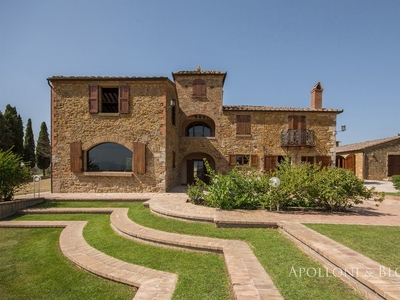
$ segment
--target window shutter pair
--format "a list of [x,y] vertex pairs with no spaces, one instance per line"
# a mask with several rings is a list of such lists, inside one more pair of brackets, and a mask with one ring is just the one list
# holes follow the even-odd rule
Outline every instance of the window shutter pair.
[[192,84],[193,88],[193,96],[202,97],[202,96],[206,96],[206,84],[204,80],[200,79],[195,79]]
[[[250,155],[250,162],[251,166],[257,167],[258,165],[258,156],[256,155]],[[236,160],[236,156],[238,155],[229,155],[229,163],[231,166],[235,166],[237,161]]]
[[[82,141],[75,141],[70,144],[70,160],[71,172],[78,173],[83,172],[83,162]],[[133,142],[133,160],[134,162],[133,171],[138,174],[145,174],[145,170],[146,158],[145,154],[146,144],[138,142]]]
[[251,134],[251,116],[249,115],[236,115],[236,134],[241,135],[239,134],[247,135]]
[[288,118],[289,130],[298,129],[302,130],[305,129],[306,129],[306,117],[304,116],[289,116]]
[[[99,113],[100,97],[100,92],[99,94],[100,89],[98,85],[89,85],[89,112],[92,113]],[[120,85],[119,88],[118,98],[119,106],[119,113],[129,113],[129,86],[127,85]]]

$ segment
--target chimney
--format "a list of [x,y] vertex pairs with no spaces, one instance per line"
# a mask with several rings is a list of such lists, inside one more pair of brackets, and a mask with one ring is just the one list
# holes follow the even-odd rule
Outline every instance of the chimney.
[[322,96],[323,88],[321,83],[319,81],[312,89],[310,92],[311,94],[311,108],[314,109],[322,109]]

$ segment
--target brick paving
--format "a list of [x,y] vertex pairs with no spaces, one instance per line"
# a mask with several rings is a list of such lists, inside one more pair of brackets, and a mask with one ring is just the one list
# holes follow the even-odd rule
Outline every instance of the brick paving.
[[[376,207],[374,202],[367,201],[349,213],[283,212],[271,212],[266,210],[244,211],[240,210],[230,211],[225,211],[213,208],[197,206],[187,202],[187,196],[179,190],[177,192],[158,194],[59,194],[41,193],[48,200],[112,200],[133,201],[146,200],[145,204],[154,213],[167,217],[196,222],[211,222],[220,227],[276,227],[296,243],[298,247],[319,261],[332,272],[338,271],[343,272],[347,270],[340,278],[361,291],[370,299],[400,299],[400,279],[398,273],[389,273],[388,269],[352,250],[308,228],[300,223],[322,223],[400,226],[400,199],[387,197],[385,201]],[[283,299],[249,247],[244,242],[222,240],[167,233],[143,227],[133,222],[128,218],[126,209],[92,209],[97,213],[111,213],[111,220],[113,228],[125,236],[163,246],[182,247],[192,250],[215,252],[222,252],[226,262],[236,299]],[[153,299],[148,293],[144,299]],[[34,211],[28,209],[23,211],[30,213]]]

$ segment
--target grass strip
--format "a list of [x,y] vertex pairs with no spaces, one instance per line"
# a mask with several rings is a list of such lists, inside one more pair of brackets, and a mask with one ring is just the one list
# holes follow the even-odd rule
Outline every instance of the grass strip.
[[63,255],[59,247],[59,238],[62,228],[0,228],[0,298],[4,300],[37,299],[58,299],[62,300],[79,299],[132,299],[135,291],[132,287],[99,278],[87,272],[84,272]]
[[396,226],[376,226],[354,225],[332,224],[304,224],[314,230],[364,255],[393,270],[400,269],[400,227]]

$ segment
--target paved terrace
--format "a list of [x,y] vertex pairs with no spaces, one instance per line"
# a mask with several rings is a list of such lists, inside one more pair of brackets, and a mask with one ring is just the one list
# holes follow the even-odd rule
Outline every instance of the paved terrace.
[[[352,213],[323,213],[301,212],[292,213],[280,212],[272,212],[264,210],[250,211],[224,211],[212,208],[197,206],[187,202],[187,197],[180,188],[173,192],[162,194],[58,194],[42,193],[41,196],[48,200],[145,200],[145,204],[154,213],[167,217],[196,222],[211,222],[221,227],[275,227],[290,238],[304,251],[319,261],[332,272],[340,270],[344,275],[339,277],[359,290],[370,299],[400,299],[400,277],[385,271],[384,275],[382,270],[389,271],[386,267],[308,228],[300,223],[321,223],[379,225],[400,226],[400,199],[393,197],[389,197],[377,207],[374,202],[368,201],[358,207]],[[111,222],[114,230],[127,237],[164,246],[185,248],[189,250],[198,250],[224,253],[236,299],[282,299],[273,284],[264,270],[259,268],[259,264],[253,253],[237,241],[219,241],[215,239],[179,235],[162,232],[140,226],[127,218],[125,209],[112,209]],[[0,222],[0,226],[10,226],[18,222]],[[35,209],[27,209],[24,213],[33,213]],[[147,293],[147,299],[156,299]],[[110,272],[108,277],[115,280]],[[45,210],[36,210],[38,214]],[[382,183],[384,188],[388,184]],[[60,213],[66,213],[60,209]]]

